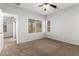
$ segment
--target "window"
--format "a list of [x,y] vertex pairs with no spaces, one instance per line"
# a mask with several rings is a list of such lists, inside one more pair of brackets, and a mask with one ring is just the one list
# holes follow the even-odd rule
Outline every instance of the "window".
[[51,26],[50,28],[51,24],[50,21],[47,21],[47,31],[50,32],[51,30]]
[[7,32],[7,25],[3,25],[3,32]]
[[42,21],[29,19],[28,22],[28,31],[29,33],[42,32]]

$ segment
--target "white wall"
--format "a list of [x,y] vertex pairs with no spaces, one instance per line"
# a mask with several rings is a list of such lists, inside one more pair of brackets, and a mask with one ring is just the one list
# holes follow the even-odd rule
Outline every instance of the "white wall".
[[0,53],[3,47],[3,15],[1,11],[1,8],[0,11]]
[[[39,39],[44,37],[45,28],[44,27],[44,22],[45,24],[43,15],[37,14],[33,12],[26,10],[24,10],[24,9],[13,6],[6,4],[0,4],[0,8],[4,11],[2,12],[11,13],[17,15],[19,17],[18,24],[18,42],[16,43],[20,43],[34,40]],[[43,21],[43,32],[39,33],[36,33],[30,34],[26,31],[28,31],[28,25],[27,21],[28,23],[28,18],[32,18],[31,17],[35,19]]]
[[75,44],[79,45],[79,4],[77,5],[76,5],[70,8],[64,9],[53,14],[49,15],[48,14],[47,20],[50,20],[52,23],[52,28],[51,26],[52,30],[51,32],[47,32],[47,37],[61,41],[63,41],[69,43]]
[[7,32],[4,32],[4,37],[12,37],[13,35],[13,22],[10,17],[6,16],[4,16],[4,25],[8,26],[7,27]]

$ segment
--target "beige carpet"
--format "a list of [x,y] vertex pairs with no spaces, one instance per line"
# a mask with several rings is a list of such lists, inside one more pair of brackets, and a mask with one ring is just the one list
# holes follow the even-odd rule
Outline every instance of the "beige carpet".
[[24,43],[17,45],[16,42],[9,38],[8,37],[5,41],[5,46],[1,53],[0,54],[2,56],[79,56],[79,46],[74,45],[62,42],[54,40],[48,39],[41,39],[29,42],[25,43]]

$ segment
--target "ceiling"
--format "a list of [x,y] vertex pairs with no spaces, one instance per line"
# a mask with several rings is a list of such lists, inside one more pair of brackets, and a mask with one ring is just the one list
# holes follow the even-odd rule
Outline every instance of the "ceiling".
[[34,12],[44,15],[47,15],[60,10],[73,6],[77,4],[78,3],[50,3],[56,5],[57,5],[58,9],[55,9],[51,7],[48,7],[47,11],[45,12],[43,9],[43,7],[39,7],[37,6],[43,3],[21,3],[20,7]]

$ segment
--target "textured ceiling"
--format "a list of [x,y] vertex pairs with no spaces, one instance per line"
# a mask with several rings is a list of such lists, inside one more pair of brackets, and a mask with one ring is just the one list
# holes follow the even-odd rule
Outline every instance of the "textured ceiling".
[[77,4],[78,3],[50,3],[56,5],[57,5],[58,9],[55,9],[51,7],[48,7],[48,8],[46,12],[43,10],[43,7],[38,7],[38,5],[42,4],[40,3],[21,3],[21,5],[19,7],[32,11],[43,15],[47,15],[60,10],[71,7]]

